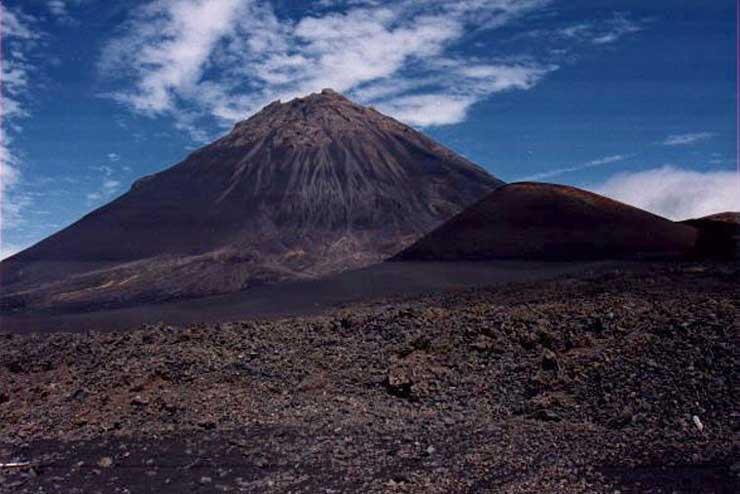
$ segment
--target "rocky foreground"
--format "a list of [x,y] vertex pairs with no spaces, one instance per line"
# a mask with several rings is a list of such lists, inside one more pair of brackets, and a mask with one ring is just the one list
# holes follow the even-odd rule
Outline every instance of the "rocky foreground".
[[324,317],[249,322],[187,328],[147,327],[121,333],[0,336],[0,493],[360,492],[439,493],[443,492],[562,493],[740,493],[740,273],[736,265],[653,267],[491,289],[467,290],[346,308]]

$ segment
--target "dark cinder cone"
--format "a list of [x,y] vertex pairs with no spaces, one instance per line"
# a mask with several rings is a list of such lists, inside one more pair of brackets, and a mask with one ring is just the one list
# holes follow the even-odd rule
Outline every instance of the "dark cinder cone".
[[698,233],[695,228],[677,223],[632,206],[586,191],[568,186],[527,182],[510,184],[499,188],[402,252],[396,258],[400,260],[425,260],[504,259],[567,261],[601,259],[630,259],[673,258],[693,255]]

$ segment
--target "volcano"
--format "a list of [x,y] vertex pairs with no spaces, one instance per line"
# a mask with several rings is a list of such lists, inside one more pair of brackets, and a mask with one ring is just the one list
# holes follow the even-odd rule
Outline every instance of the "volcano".
[[4,261],[0,266],[3,278],[3,307],[10,308],[95,304],[101,306],[230,292],[282,280],[315,278],[376,263],[398,252],[502,184],[484,170],[413,129],[373,109],[360,106],[330,89],[285,103],[275,101],[250,118],[235,125],[228,135],[198,150],[173,167],[136,181],[127,193],[30,248]]
[[513,259],[545,261],[573,261],[607,259],[657,259],[681,257],[692,254],[698,237],[698,231],[691,226],[680,224],[642,210],[578,188],[552,184],[523,182],[509,184],[498,189],[476,204],[467,209],[396,256],[395,260],[446,260]]

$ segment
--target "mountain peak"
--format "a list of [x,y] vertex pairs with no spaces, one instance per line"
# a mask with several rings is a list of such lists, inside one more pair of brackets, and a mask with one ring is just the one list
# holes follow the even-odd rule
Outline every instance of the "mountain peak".
[[306,104],[306,103],[310,104],[344,103],[354,104],[347,97],[331,88],[325,88],[317,93],[311,93],[305,96],[295,98],[290,102],[297,101]]
[[345,103],[354,104],[345,96],[330,88],[324,88],[319,92],[311,93],[304,96],[295,97],[285,102],[279,99],[272,102],[266,106],[260,111],[269,110],[273,110],[292,105],[329,105],[333,103]]
[[250,145],[265,138],[277,139],[278,143],[304,147],[315,147],[327,144],[336,138],[369,132],[386,131],[405,133],[416,132],[409,127],[370,108],[357,104],[332,89],[327,88],[319,92],[295,98],[285,103],[277,99],[249,118],[236,124],[232,132],[222,140],[221,144],[229,146],[239,146]]

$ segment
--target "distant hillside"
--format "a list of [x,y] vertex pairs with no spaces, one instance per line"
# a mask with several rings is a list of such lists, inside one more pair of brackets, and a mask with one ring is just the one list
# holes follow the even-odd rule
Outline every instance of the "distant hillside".
[[687,220],[681,223],[697,228],[700,232],[696,247],[697,256],[724,259],[740,259],[740,212],[724,212],[699,218]]
[[520,259],[557,261],[620,258],[629,259],[674,257],[686,255],[693,247],[699,233],[691,226],[678,224],[640,209],[574,187],[537,183],[515,183],[500,188],[418,241],[393,259],[400,260]]

